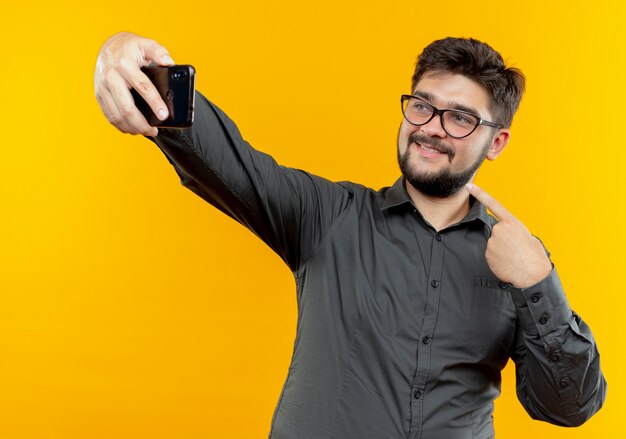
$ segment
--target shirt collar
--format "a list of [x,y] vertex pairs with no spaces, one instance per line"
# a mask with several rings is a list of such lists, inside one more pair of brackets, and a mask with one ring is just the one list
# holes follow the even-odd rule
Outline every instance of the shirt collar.
[[387,191],[383,202],[382,209],[385,210],[389,208],[394,207],[406,203],[412,204],[404,183],[405,179],[402,175]]
[[[405,182],[405,177],[401,176],[387,191],[383,202],[382,209],[384,210],[401,205],[406,204],[415,209],[416,209],[406,189]],[[486,208],[474,197],[470,194],[470,209],[468,213],[458,224],[469,222],[477,219],[483,222],[491,230],[493,219],[487,212]]]

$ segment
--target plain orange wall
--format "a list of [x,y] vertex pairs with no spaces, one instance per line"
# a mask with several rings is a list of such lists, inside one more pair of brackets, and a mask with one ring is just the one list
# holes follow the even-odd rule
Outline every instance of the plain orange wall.
[[296,318],[293,279],[281,260],[251,234],[184,188],[162,153],[148,140],[118,133],[101,114],[93,94],[93,70],[98,49],[108,36],[123,29],[136,32],[165,44],[176,61],[197,67],[197,88],[229,114],[252,145],[273,155],[279,162],[338,180],[352,180],[377,188],[391,184],[399,175],[395,153],[396,132],[400,122],[399,95],[408,91],[415,57],[431,40],[449,35],[484,39],[527,74],[528,88],[513,126],[512,140],[501,157],[483,167],[477,180],[540,237],[552,253],[573,308],[590,324],[599,345],[609,389],[606,407],[581,429],[564,429],[530,420],[515,398],[513,368],[505,369],[503,393],[496,406],[496,427],[500,438],[617,438],[624,411],[623,346],[625,214],[624,68],[625,10],[622,1],[446,2],[283,1],[183,2],[137,0],[90,3],[74,1],[3,4],[0,19],[2,114],[0,293],[0,438],[264,438],[290,361]]

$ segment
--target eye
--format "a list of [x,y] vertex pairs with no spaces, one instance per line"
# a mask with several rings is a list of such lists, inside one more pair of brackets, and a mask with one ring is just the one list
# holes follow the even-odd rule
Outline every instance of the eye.
[[412,110],[421,113],[426,113],[430,114],[432,111],[432,107],[426,103],[419,101],[414,100],[412,103]]
[[450,121],[460,126],[474,126],[477,122],[477,118],[471,115],[459,112],[449,112],[448,117]]

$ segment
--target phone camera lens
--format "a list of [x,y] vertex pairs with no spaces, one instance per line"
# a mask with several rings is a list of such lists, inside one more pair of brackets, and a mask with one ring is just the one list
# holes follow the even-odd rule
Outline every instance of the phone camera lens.
[[187,72],[183,70],[179,70],[174,72],[173,72],[171,76],[172,76],[172,79],[177,80],[181,80],[183,79],[187,76]]

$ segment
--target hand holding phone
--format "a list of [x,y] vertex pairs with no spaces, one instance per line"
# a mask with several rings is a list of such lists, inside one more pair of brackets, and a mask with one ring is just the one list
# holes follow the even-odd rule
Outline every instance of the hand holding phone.
[[191,126],[193,122],[195,95],[195,68],[190,65],[171,65],[169,66],[145,66],[140,69],[150,80],[167,106],[169,114],[166,119],[160,120],[154,113],[148,104],[135,89],[130,89],[136,106],[145,118],[149,125],[156,127],[183,128]]
[[[162,119],[167,118],[168,106],[163,97],[167,98],[167,90],[173,90],[167,86],[161,95],[141,68],[145,66],[171,66],[175,64],[170,56],[168,50],[155,41],[129,32],[120,32],[108,38],[101,47],[96,60],[94,75],[94,92],[100,108],[110,124],[122,132],[130,134],[141,134],[145,136],[156,136],[159,130],[148,123],[146,119],[151,119],[151,114],[144,108],[144,116],[134,103],[142,101],[138,98],[133,98],[133,94],[142,96],[153,111],[159,114],[163,113]],[[176,103],[181,97],[174,89],[170,94],[172,102],[169,107],[178,113]],[[167,122],[174,125],[190,123],[188,114],[184,122]],[[188,89],[193,90],[193,78],[189,75]],[[191,100],[187,100],[186,107],[193,106],[193,95],[190,91]],[[160,125],[160,119],[152,120],[154,125]]]

